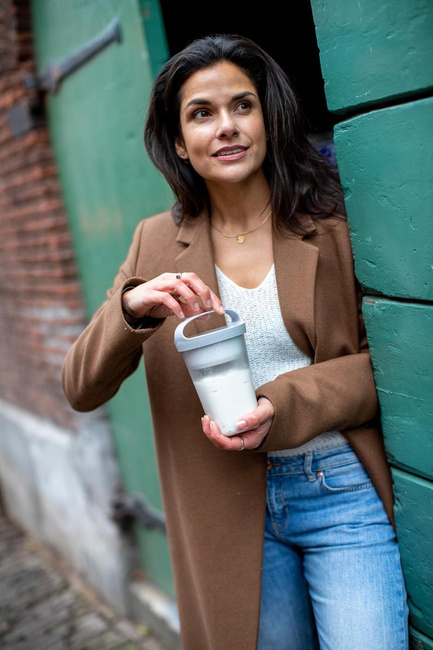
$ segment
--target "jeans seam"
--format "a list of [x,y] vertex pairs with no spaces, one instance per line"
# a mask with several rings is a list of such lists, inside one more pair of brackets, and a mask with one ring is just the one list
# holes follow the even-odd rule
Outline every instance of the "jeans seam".
[[356,491],[360,491],[364,489],[367,489],[373,485],[372,479],[370,479],[362,483],[356,484],[355,486],[351,486],[345,487],[345,486],[334,488],[328,485],[325,480],[325,476],[322,474],[320,485],[327,490],[333,493],[340,492]]
[[[284,499],[283,492],[280,486],[277,488],[267,485],[267,489],[266,504],[271,524],[272,531],[275,537],[280,538],[282,531],[281,525],[278,521],[282,508],[287,508],[286,500]],[[278,497],[276,493],[280,493]]]
[[327,470],[331,469],[333,468],[328,468],[321,471],[316,475],[320,478],[320,486],[332,493],[354,491],[360,491],[365,489],[369,489],[374,484],[370,476],[365,480],[359,483],[350,485],[349,486],[333,487],[327,483]]
[[[409,644],[409,620],[406,621],[405,612],[408,607],[406,586],[404,580],[404,575],[402,570],[402,577],[403,583],[400,583],[399,587],[400,589],[400,610],[402,625],[402,637],[403,641],[402,650],[408,650]],[[401,561],[399,566],[401,567]]]
[[[352,464],[362,464],[359,459],[356,459],[333,465],[329,465],[325,467],[319,467],[312,469],[313,474],[314,473],[319,471],[323,471],[329,469],[334,469],[339,467],[343,467]],[[268,471],[270,476],[278,476],[297,475],[305,473],[303,469],[299,471],[284,471],[278,470],[277,472],[273,472],[272,468]]]

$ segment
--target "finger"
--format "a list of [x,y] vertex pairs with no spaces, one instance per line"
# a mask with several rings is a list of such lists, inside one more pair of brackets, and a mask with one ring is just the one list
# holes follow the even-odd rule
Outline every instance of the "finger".
[[[138,286],[123,296],[122,300],[125,307],[130,315],[136,317],[140,317],[152,310],[158,312],[158,316],[164,317],[168,315],[172,313],[182,319],[187,315],[194,315],[206,311],[197,303],[197,296],[180,279],[176,279],[173,274],[166,273]],[[166,307],[168,311],[168,314],[163,313]]]
[[151,296],[149,297],[154,299],[154,304],[163,304],[169,309],[177,316],[181,319],[185,318],[185,314],[182,307],[179,303],[170,293],[158,291],[155,290]]
[[221,301],[212,290],[210,290],[211,298],[211,306],[216,312],[221,314],[225,314],[225,309]]
[[200,299],[203,306],[207,308],[211,308],[213,304],[211,295],[212,293],[209,287],[194,273],[190,272],[185,272],[187,273],[182,273],[181,279]]
[[[269,425],[256,430],[247,431],[241,435],[236,435],[228,437],[223,435],[219,430],[218,425],[214,422],[207,415],[202,418],[202,427],[209,440],[218,448],[228,451],[235,451],[252,450],[259,446],[268,433]],[[241,437],[244,441],[244,445],[242,445]]]
[[194,272],[186,272],[182,273],[181,280],[197,295],[198,295],[203,305],[208,308],[212,308],[216,311],[221,314],[225,312],[225,310],[220,299],[216,295]]
[[202,427],[204,432],[208,438],[217,448],[229,451],[239,451],[240,446],[241,446],[237,435],[234,437],[224,436],[219,429],[217,423],[210,419],[209,415],[205,415],[202,419]]
[[236,425],[239,431],[245,431],[256,428],[273,417],[274,413],[274,409],[272,404],[267,398],[260,398],[258,402],[257,408],[253,411],[243,416],[237,421]]
[[199,312],[200,306],[197,310],[197,297],[199,297],[203,305],[207,308],[211,307],[221,314],[226,312],[218,296],[193,272],[183,272],[180,279],[175,276],[178,274],[165,273],[151,281],[155,289],[162,291],[168,291],[172,294],[179,294],[181,302],[187,301],[191,306],[193,312]]
[[203,432],[208,436],[210,435],[210,419],[207,415],[203,416],[201,420]]
[[193,313],[200,312],[201,308],[197,300],[197,296],[181,278],[177,278],[174,274],[169,274],[167,273],[157,278],[157,282],[155,288],[161,291],[165,291],[169,293],[177,300],[189,306],[189,311]]
[[[239,435],[234,436],[233,439],[238,439],[242,438],[244,442],[244,450],[252,450],[259,446],[268,433],[268,428],[264,429],[265,428],[261,427],[259,429],[247,431]],[[241,451],[241,444],[237,444],[237,448]]]
[[183,309],[185,313],[188,317],[193,316],[200,316],[200,314],[203,318],[210,312],[201,306],[199,306],[199,310],[197,312],[194,308],[194,311],[188,303],[184,303],[183,305]]

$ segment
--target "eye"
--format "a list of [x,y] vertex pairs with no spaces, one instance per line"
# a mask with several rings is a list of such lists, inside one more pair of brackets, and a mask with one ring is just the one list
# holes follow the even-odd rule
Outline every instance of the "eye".
[[247,100],[244,100],[238,104],[237,107],[241,112],[244,112],[249,110],[252,108],[252,104],[251,102]]
[[193,118],[196,119],[202,119],[210,115],[210,112],[206,109],[202,108],[193,112]]

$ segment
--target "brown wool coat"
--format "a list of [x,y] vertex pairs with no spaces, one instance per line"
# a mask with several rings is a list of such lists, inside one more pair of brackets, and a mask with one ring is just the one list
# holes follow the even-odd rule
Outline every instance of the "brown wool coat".
[[313,365],[284,374],[259,388],[256,393],[266,396],[275,406],[275,417],[266,442],[258,451],[228,452],[215,448],[201,431],[202,410],[181,355],[175,349],[172,336],[179,319],[171,316],[154,329],[134,330],[124,320],[121,307],[121,289],[128,284],[137,284],[166,272],[193,271],[218,294],[208,220],[203,216],[178,228],[168,212],[141,222],[135,231],[130,250],[105,301],[67,355],[63,370],[64,391],[73,408],[82,411],[92,410],[112,398],[125,378],[136,369],[144,352],[162,490],[181,624],[183,650],[255,650],[257,641],[264,528],[267,451],[299,446],[325,430],[342,430],[371,477],[394,527],[392,482],[380,428],[377,398],[360,306],[362,295],[353,273],[353,261],[347,222],[333,219],[317,222],[308,217],[309,235],[274,235],[274,256],[279,297],[285,325],[297,346],[315,360]]

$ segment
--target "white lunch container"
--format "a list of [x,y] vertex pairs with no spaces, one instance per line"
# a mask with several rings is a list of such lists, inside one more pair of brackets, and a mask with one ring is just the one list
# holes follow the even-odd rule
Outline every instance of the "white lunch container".
[[231,324],[190,337],[184,336],[184,329],[194,320],[204,315],[196,315],[187,319],[178,325],[175,331],[174,340],[177,350],[181,352],[205,412],[217,423],[222,434],[229,436],[241,433],[236,427],[236,423],[243,416],[255,409],[257,405],[250,369],[244,334],[246,330],[246,325],[235,311],[227,309],[226,313],[231,319]]

